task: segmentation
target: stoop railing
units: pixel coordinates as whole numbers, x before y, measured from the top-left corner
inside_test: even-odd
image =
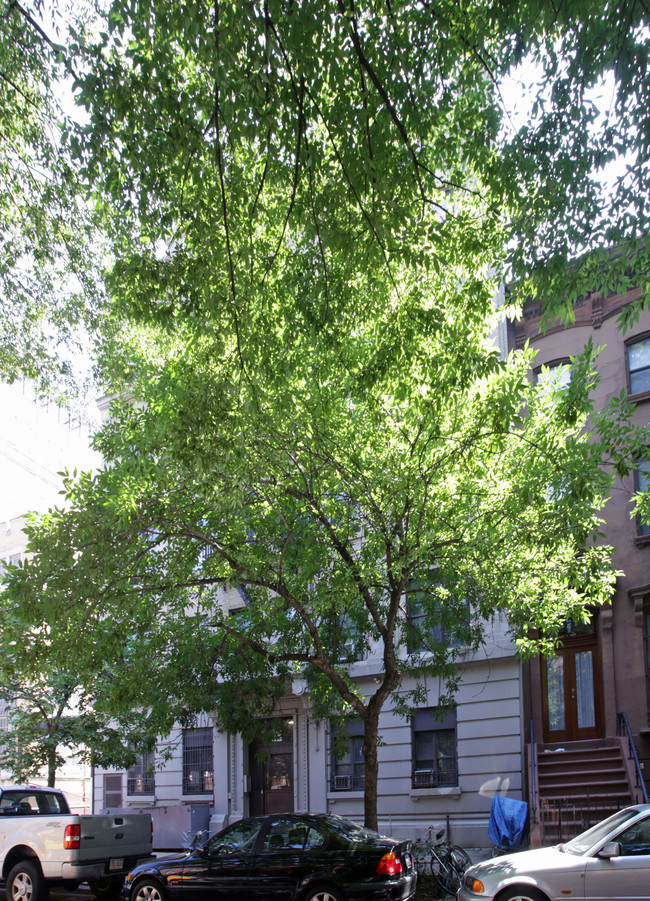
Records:
[[[644,803],[649,803],[648,795],[636,747],[633,738],[629,722],[625,712],[619,712],[617,715],[617,735],[628,738],[628,743],[629,757],[633,761],[636,778],[636,782],[635,789],[640,792]]]
[[[555,844],[569,840],[618,810],[630,804],[630,796],[611,797],[606,800],[598,798],[591,798],[588,793],[585,797],[579,799],[551,800],[540,799],[539,818],[541,824],[542,840],[543,845]]]

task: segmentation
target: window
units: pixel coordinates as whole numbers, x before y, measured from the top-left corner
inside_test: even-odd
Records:
[[[635,487],[636,492],[648,491],[650,484],[650,459],[644,458],[638,458],[634,467]],[[650,523],[642,522],[641,518],[637,515],[636,520],[636,527],[638,536],[650,535]]]
[[[262,851],[272,853],[276,851],[293,851],[312,850],[324,847],[326,842],[323,834],[313,826],[295,819],[279,817],[271,822],[263,844]]]
[[[637,394],[645,391],[650,390],[650,336],[647,336],[626,345],[627,356],[628,378],[628,385],[630,394]]]
[[[213,731],[211,727],[184,730],[183,736],[183,794],[212,793],[214,785],[213,738]]]
[[[2,797],[0,801],[0,812],[7,814],[17,813],[23,815],[46,815],[66,813],[67,809],[63,798],[54,792],[43,791],[35,792],[23,789],[24,790],[6,790],[2,792]]]
[[[9,715],[11,710],[15,707],[15,704],[9,700],[0,698],[0,731],[9,731],[10,727]]]
[[[650,818],[646,818],[635,823],[623,832],[616,836],[614,840],[621,844],[621,856],[646,856],[650,855]]]
[[[103,787],[104,791],[104,798],[103,807],[109,809],[118,808],[122,808],[122,773],[118,774],[105,774]]]
[[[286,819],[278,819],[271,823],[262,847],[263,852],[272,852],[280,850],[302,850],[302,846],[304,839],[304,835],[300,834],[295,830],[296,834],[290,838],[290,832],[292,829],[293,821]]]
[[[205,846],[205,850],[208,857],[232,857],[250,854],[256,842],[259,833],[262,827],[262,822],[258,820],[245,820],[235,824],[228,829],[220,833],[208,841]]]
[[[337,659],[341,663],[351,663],[365,658],[366,654],[364,633],[354,621],[347,611],[343,611],[333,617],[333,625],[335,630],[334,643]]]
[[[140,757],[138,761],[130,768],[127,774],[127,795],[153,795],[155,791],[154,758],[154,752],[148,752]]]
[[[406,641],[408,653],[453,647],[457,647],[461,644],[460,631],[467,629],[469,607],[466,601],[459,605],[450,592],[439,582],[426,583],[414,580],[406,588],[406,604],[407,618]]]
[[[351,720],[344,728],[336,724],[332,726],[331,737],[331,770],[330,791],[360,791],[364,789],[365,779],[365,761],[363,755],[363,722],[359,720]]]
[[[427,788],[445,786],[456,786],[458,782],[458,773],[456,731],[456,709],[448,710],[442,719],[438,718],[440,712],[436,707],[417,711],[412,718],[412,788]]]
[[[567,360],[562,360],[545,365],[535,371],[535,381],[542,389],[544,393],[552,389],[564,388],[568,386],[571,380],[571,363]]]

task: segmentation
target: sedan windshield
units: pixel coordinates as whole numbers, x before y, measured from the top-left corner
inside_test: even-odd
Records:
[[[589,849],[603,840],[612,832],[626,824],[642,811],[637,808],[626,808],[625,810],[619,811],[577,836],[566,844],[562,846],[562,850],[568,853],[579,855],[586,853]]]

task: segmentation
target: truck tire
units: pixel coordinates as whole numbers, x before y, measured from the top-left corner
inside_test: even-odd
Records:
[[[108,876],[95,880],[89,880],[90,891],[95,897],[101,901],[107,901],[119,897],[123,888],[124,880],[124,876]],[[12,899],[7,900],[12,901]]]
[[[10,872],[6,884],[7,901],[47,901],[49,893],[49,886],[43,876],[39,864],[27,859],[15,865]]]

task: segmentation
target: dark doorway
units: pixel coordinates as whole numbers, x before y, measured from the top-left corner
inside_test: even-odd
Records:
[[[294,722],[292,717],[274,719],[265,723],[256,740],[249,745],[249,771],[251,776],[250,812],[252,816],[281,813],[289,813],[294,811],[293,769],[293,742]],[[273,727],[274,733],[270,739],[263,733]]]

